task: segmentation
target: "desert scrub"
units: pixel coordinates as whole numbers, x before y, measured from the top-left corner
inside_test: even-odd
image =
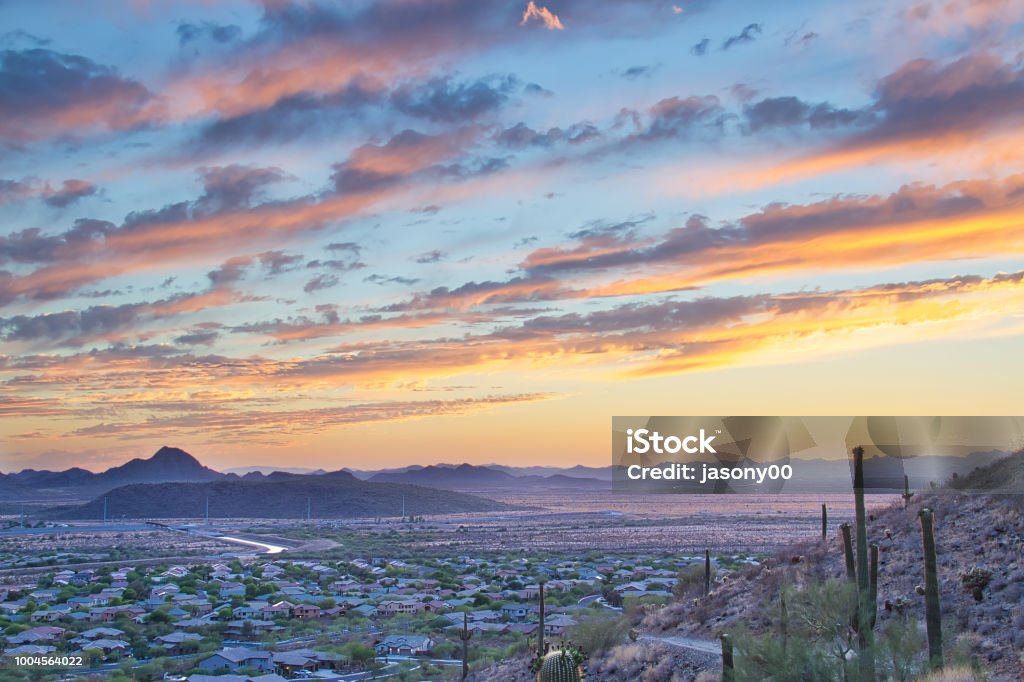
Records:
[[[980,566],[974,566],[969,569],[961,573],[959,577],[961,585],[964,591],[972,595],[977,602],[982,602],[984,598],[984,590],[990,584],[993,574],[991,570]]]

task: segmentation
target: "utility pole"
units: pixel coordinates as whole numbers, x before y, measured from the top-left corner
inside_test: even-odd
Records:
[[[108,516],[107,511],[107,496],[104,496],[103,501],[103,523],[106,524]]]

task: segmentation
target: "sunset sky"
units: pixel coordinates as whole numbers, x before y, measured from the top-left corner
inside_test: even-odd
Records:
[[[364,469],[437,462],[603,465],[609,463],[613,414],[1022,414],[1024,401],[1024,3],[987,0],[839,3],[408,0],[381,2],[135,2],[0,3],[0,471],[77,466],[98,470],[176,444],[216,469],[254,465]]]

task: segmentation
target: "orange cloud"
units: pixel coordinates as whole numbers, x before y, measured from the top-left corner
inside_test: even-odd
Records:
[[[524,26],[530,21],[535,19],[539,21],[549,30],[565,30],[558,16],[554,14],[545,6],[537,6],[533,0],[530,1],[524,11],[520,24]]]
[[[520,400],[477,395],[428,408],[402,400],[378,402],[347,415],[344,408],[322,407],[339,399],[339,391],[365,385],[405,384],[411,375],[423,380],[500,371],[529,372],[538,385],[553,376],[565,377],[575,366],[605,378],[642,376],[781,361],[860,348],[999,331],[1010,314],[1024,310],[1024,273],[983,278],[974,276],[875,286],[861,289],[631,304],[588,313],[543,315],[484,334],[414,341],[347,344],[317,356],[292,358],[195,356],[165,346],[118,348],[66,356],[28,356],[0,363],[6,397],[0,408],[13,418],[30,418],[58,403],[52,397],[59,391],[64,417],[83,435],[128,437],[204,429],[234,433],[292,432],[314,422],[333,428],[357,421],[416,418]]]

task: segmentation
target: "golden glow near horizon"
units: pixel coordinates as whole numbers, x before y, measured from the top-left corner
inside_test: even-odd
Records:
[[[1024,342],[1024,158],[1018,150],[1024,118],[1024,22],[1014,3],[935,2],[838,7],[694,6],[679,14],[657,4],[585,3],[553,12],[543,5],[375,2],[353,8],[307,3],[127,7],[136,39],[119,42],[120,20],[68,7],[0,7],[7,33],[0,54],[0,469],[79,467],[97,470],[176,444],[218,469],[255,465],[372,468],[436,462],[605,465],[610,417],[627,414],[1021,414]]]

